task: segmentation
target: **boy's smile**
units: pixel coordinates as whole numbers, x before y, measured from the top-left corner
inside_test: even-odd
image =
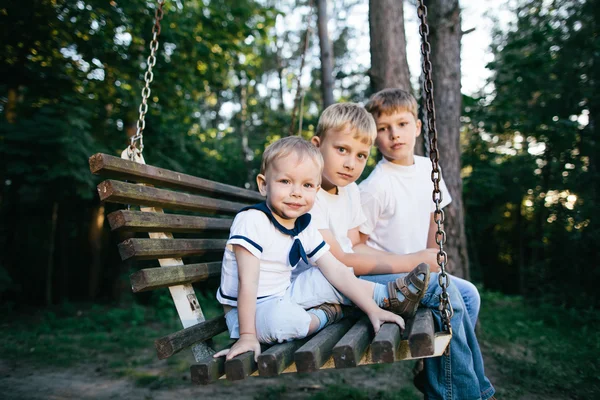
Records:
[[[277,221],[286,228],[292,229],[297,218],[309,212],[314,203],[316,194],[319,188],[320,177],[319,173],[320,169],[316,162],[306,155],[302,160],[295,152],[274,161],[265,172],[265,175],[259,174],[257,178],[258,187],[261,194],[267,196],[267,204]]]
[[[403,111],[397,111],[390,114],[382,114],[376,119],[377,127],[377,136],[376,145],[386,159],[391,162],[396,164],[408,166],[414,164],[414,149],[416,141],[416,137],[420,135],[421,129],[421,121],[417,120],[411,112],[405,110]]]
[[[322,177],[322,188],[330,193],[337,193],[337,187],[344,187],[356,181],[362,173],[366,165],[371,146],[364,142],[362,138],[354,137],[354,132],[349,129],[330,129],[323,138],[315,136],[310,141],[319,148],[324,160],[324,167]]]

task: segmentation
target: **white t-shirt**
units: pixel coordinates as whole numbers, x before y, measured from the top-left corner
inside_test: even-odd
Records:
[[[237,306],[238,288],[238,267],[232,244],[241,245],[260,260],[260,271],[257,295],[257,302],[260,302],[271,296],[282,296],[290,284],[292,270],[296,267],[289,264],[289,255],[296,238],[300,240],[310,262],[314,263],[330,249],[312,222],[295,237],[284,233],[274,225],[266,214],[262,210],[250,209],[237,214],[232,224],[223,259],[221,279],[221,283],[217,293],[217,299],[222,304]]]
[[[313,218],[312,220],[317,229],[330,230],[345,253],[352,253],[352,243],[348,236],[348,231],[359,226],[365,222],[366,218],[362,211],[361,204],[360,193],[356,183],[352,183],[344,187],[338,187],[338,194],[332,194],[319,189],[314,206],[310,212]]]
[[[379,162],[368,178],[359,185],[362,207],[367,221],[360,226],[360,232],[370,236],[366,244],[374,248],[398,254],[406,254],[420,251],[426,248],[431,217],[431,213],[435,211],[435,205],[432,200],[433,184],[431,180],[431,161],[427,158],[414,155],[415,163],[410,166],[403,166],[394,164],[384,159]],[[451,197],[443,179],[440,179],[440,188],[442,195],[441,207],[445,206],[451,202]]]

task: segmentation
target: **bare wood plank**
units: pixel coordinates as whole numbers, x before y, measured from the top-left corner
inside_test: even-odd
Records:
[[[226,218],[217,218],[193,216],[166,214],[125,210],[118,210],[108,215],[107,218],[113,231],[150,232],[194,233],[201,231],[228,231],[232,223],[232,219]]]
[[[371,344],[372,359],[373,363],[391,363],[396,361],[397,351],[401,338],[401,331],[399,325],[392,323],[384,323]]]
[[[239,197],[242,201],[259,202],[265,200],[259,193],[233,186],[220,183],[165,169],[138,163],[105,154],[98,153],[89,158],[89,163],[91,172],[115,179],[132,180],[137,182],[155,185],[165,187],[193,191],[197,193],[232,196]]]
[[[318,370],[331,356],[333,347],[351,327],[354,321],[350,319],[344,319],[325,328],[295,352],[294,357],[298,372],[312,372]]]
[[[158,359],[165,359],[196,343],[205,341],[222,332],[228,329],[227,328],[224,316],[220,316],[191,326],[182,330],[158,339],[154,342],[157,353]]]
[[[225,362],[225,374],[227,379],[232,381],[245,379],[245,378],[253,373],[257,370],[257,364],[254,358],[254,351],[241,354]],[[271,346],[261,344],[261,353],[266,350]]]
[[[416,358],[425,357],[433,355],[435,351],[435,330],[432,312],[428,309],[424,308],[420,308],[415,315],[410,326],[407,328],[408,344],[412,358]]]
[[[205,385],[217,381],[225,372],[225,358],[223,357],[215,358],[210,356],[196,363],[191,365],[190,370],[192,383]]]
[[[172,257],[176,258],[199,255],[214,251],[223,251],[226,244],[226,239],[173,239],[169,240],[159,239],[128,239],[118,245],[122,260],[133,259],[144,260],[151,259],[168,258]]]
[[[342,338],[335,346],[332,351],[335,365],[336,368],[350,368],[359,365],[374,333],[372,326],[368,318],[361,318]]]
[[[140,270],[130,275],[131,286],[134,293],[142,292],[176,285],[189,284],[206,280],[211,278],[220,276],[221,270],[221,262],[205,263],[191,264],[166,268],[150,268]]]
[[[258,368],[260,376],[269,377],[278,376],[292,364],[294,360],[294,352],[308,341],[308,338],[297,340],[275,345],[258,356]]]
[[[99,184],[97,188],[101,201],[123,204],[131,204],[149,207],[155,207],[167,209],[192,211],[199,212],[223,212],[234,214],[246,205],[245,204],[217,199],[210,198],[146,186],[111,180],[107,180]]]

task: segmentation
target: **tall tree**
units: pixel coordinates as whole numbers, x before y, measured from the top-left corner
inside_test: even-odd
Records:
[[[411,91],[410,76],[406,55],[406,42],[404,24],[403,1],[393,0],[369,0],[369,17],[370,39],[371,68],[369,72],[372,92],[375,92],[389,87],[393,87]]]
[[[453,200],[451,204],[445,208],[445,214],[446,220],[445,229],[448,239],[447,251],[452,271],[455,275],[468,278],[469,274],[469,262],[467,248],[467,242],[464,225],[464,213],[462,195],[462,191],[460,139],[460,119],[462,110],[460,54],[461,29],[460,8],[457,0],[427,0],[429,26],[430,32],[432,72],[434,83],[434,100],[436,104],[436,124],[439,140],[438,145],[441,155],[441,164],[443,168],[443,176]]]
[[[323,109],[334,103],[333,92],[333,55],[331,43],[329,38],[328,25],[327,0],[317,0],[317,16],[318,32],[320,47],[321,75],[321,88],[323,105]]]

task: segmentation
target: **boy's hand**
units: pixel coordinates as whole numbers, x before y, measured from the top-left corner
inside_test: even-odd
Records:
[[[227,360],[231,359],[238,355],[245,353],[249,351],[254,351],[254,358],[256,362],[261,352],[261,348],[257,338],[255,334],[241,334],[237,342],[229,349],[225,349],[220,351],[212,356],[216,358],[225,355]]]
[[[417,255],[420,261],[420,262],[424,262],[428,264],[430,268],[430,272],[440,272],[440,268],[437,262],[437,255],[440,249],[432,248],[428,248],[417,252]]]
[[[374,328],[375,333],[377,333],[383,323],[387,322],[396,323],[404,331],[405,325],[403,318],[391,312],[378,308],[377,310],[367,314]]]

